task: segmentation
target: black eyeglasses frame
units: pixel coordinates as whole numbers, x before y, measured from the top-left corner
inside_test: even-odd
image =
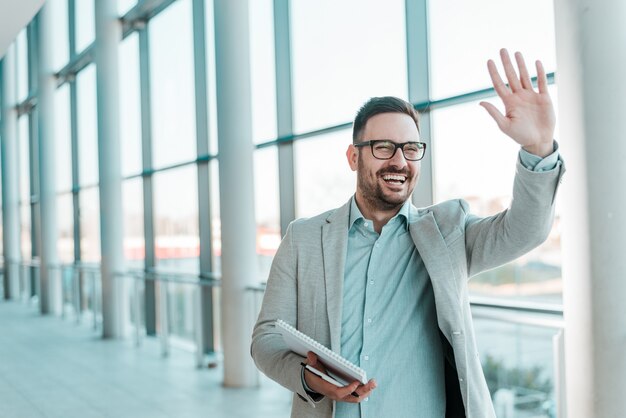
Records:
[[[426,148],[427,144],[423,142],[417,141],[409,141],[402,143],[396,143],[390,140],[380,139],[382,140],[370,140],[357,143],[353,143],[353,146],[358,147],[364,147],[369,145],[371,149],[372,154],[376,159],[383,160],[387,160],[392,159],[395,155],[398,149],[402,150],[403,157],[408,161],[419,161],[424,158],[426,152]],[[374,146],[382,142],[386,142],[394,144],[395,148],[391,156],[387,158],[381,158],[376,156],[374,152]],[[411,159],[407,158],[404,152],[404,147],[408,144],[417,144],[423,151],[422,156],[418,159]]]

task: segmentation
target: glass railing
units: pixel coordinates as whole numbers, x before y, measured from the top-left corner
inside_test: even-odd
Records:
[[[563,330],[564,326],[562,306],[532,302],[520,303],[476,298],[471,301],[476,338],[482,366],[498,417],[517,418],[555,418],[564,416],[564,376],[563,372],[564,360]]]
[[[482,366],[498,417],[503,418],[565,418],[564,334],[563,305],[536,302],[514,301],[486,298],[472,297],[471,304],[476,338]],[[246,288],[254,297],[255,314],[259,312],[265,288],[265,283]]]
[[[161,352],[163,356],[168,356],[173,343],[184,348],[191,349],[195,354],[196,364],[199,368],[204,365],[203,335],[205,327],[202,312],[201,296],[203,289],[217,290],[221,284],[219,274],[215,273],[191,274],[159,271],[131,270],[115,275],[124,281],[131,280],[128,300],[130,304],[130,322],[133,328],[133,332],[136,345],[140,346],[145,333],[145,319],[143,315],[145,303],[145,284],[149,281],[155,282],[156,295],[157,333],[161,343]],[[214,311],[219,311],[219,297],[214,299]],[[219,325],[219,321],[214,321],[212,325]]]
[[[99,263],[91,263],[78,262],[74,263],[57,264],[49,266],[49,270],[50,274],[57,274],[61,282],[61,316],[65,319],[73,320],[77,323],[90,323],[94,330],[100,330],[102,325],[102,312],[101,299],[102,295],[101,282],[101,272]]]

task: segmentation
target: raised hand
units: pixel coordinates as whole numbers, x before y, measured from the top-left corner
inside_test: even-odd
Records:
[[[505,73],[509,86],[504,83],[493,61],[489,60],[487,64],[489,73],[494,87],[505,107],[504,116],[493,104],[486,102],[480,103],[494,119],[502,131],[518,143],[527,151],[543,158],[553,152],[553,137],[556,120],[552,102],[548,93],[546,73],[540,61],[536,61],[538,92],[534,90],[521,52],[517,52],[515,56],[519,72],[519,79],[516,73],[508,53],[506,49],[501,49],[500,54]]]

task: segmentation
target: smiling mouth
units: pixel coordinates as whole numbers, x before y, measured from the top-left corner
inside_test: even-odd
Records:
[[[407,175],[395,174],[386,174],[382,176],[382,178],[386,183],[394,185],[401,185],[405,183],[407,179]]]

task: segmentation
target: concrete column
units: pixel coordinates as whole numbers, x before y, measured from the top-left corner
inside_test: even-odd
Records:
[[[2,170],[2,206],[4,265],[4,293],[5,299],[19,299],[19,282],[21,251],[19,205],[19,182],[18,152],[16,95],[16,54],[15,45],[11,45],[7,51],[2,62],[3,75],[2,80],[2,140],[1,144]]]
[[[219,150],[220,198],[222,249],[222,325],[224,360],[224,385],[232,387],[248,387],[258,384],[258,373],[249,354],[254,317],[252,299],[247,294],[245,288],[255,282],[257,273],[255,247],[255,224],[253,178],[253,155],[249,43],[248,0],[216,0],[214,4],[215,16],[217,103]]]
[[[97,0],[95,4],[95,29],[96,33],[95,48],[97,79],[98,137],[101,250],[103,338],[116,338],[124,335],[128,309],[124,295],[124,283],[114,275],[124,269],[122,221],[123,223],[121,180],[121,167],[119,131],[119,114],[118,45],[122,36],[121,25],[117,16],[117,5],[115,0]]]
[[[56,81],[54,75],[52,51],[54,50],[53,39],[54,22],[49,3],[45,3],[39,13],[38,30],[38,91],[39,155],[40,215],[41,241],[41,280],[40,309],[43,314],[60,314],[62,305],[61,272],[55,267],[58,263],[57,246],[57,228],[55,167],[56,153],[54,94],[56,86]]]
[[[568,416],[572,418],[621,417],[626,409],[626,356],[623,351],[626,332],[626,304],[623,299],[626,292],[626,256],[626,218],[624,214],[626,206],[626,143],[623,136],[626,131],[626,86],[623,81],[626,73],[626,28],[623,23],[626,12],[626,3],[621,0],[556,0],[555,4],[560,132],[562,141],[562,153],[569,168],[563,186],[563,265],[567,404]]]

